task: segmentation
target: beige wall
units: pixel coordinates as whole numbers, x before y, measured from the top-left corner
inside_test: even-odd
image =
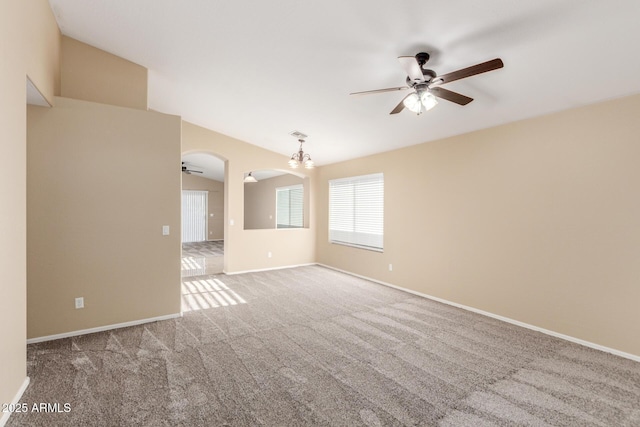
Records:
[[[225,272],[230,273],[250,270],[272,268],[310,263],[315,262],[315,217],[311,215],[309,228],[305,229],[287,230],[286,234],[279,230],[244,230],[244,205],[243,186],[244,174],[252,170],[269,169],[288,171],[287,157],[195,125],[187,122],[183,122],[182,145],[183,154],[199,152],[217,155],[226,161],[225,174]],[[311,212],[315,212],[313,202],[315,170],[299,171],[304,176],[310,176],[311,199],[310,206]],[[268,251],[273,255],[268,258]]]
[[[59,61],[60,35],[53,15],[46,0],[33,0],[28,2],[16,1],[0,1],[0,157],[3,161],[3,166],[0,170],[0,192],[2,199],[0,207],[0,323],[3,327],[0,346],[0,403],[8,403],[12,401],[26,377],[26,125],[26,81],[27,75],[44,96],[52,103],[59,88]],[[0,413],[0,424],[7,415]]]
[[[325,264],[506,317],[640,356],[640,285],[640,264],[637,260],[640,247],[640,143],[640,95],[599,104],[320,168],[317,195],[317,260]],[[385,173],[385,227],[384,254],[329,244],[327,226],[328,179],[379,172]]]
[[[27,196],[28,336],[32,338],[172,314],[180,313],[180,176],[180,117],[56,97],[56,108],[29,107]],[[76,310],[73,303],[75,297],[84,297],[85,308]],[[170,236],[162,236],[162,225],[170,225]]]
[[[208,229],[208,240],[224,240],[224,184],[218,181],[209,179],[195,175],[182,174],[182,190],[195,190],[208,191],[208,219],[207,223]]]
[[[303,216],[304,220],[304,226],[308,228],[309,220],[309,180],[290,174],[286,174],[275,177],[261,180],[255,183],[244,183],[244,227],[246,230],[251,229],[274,229],[276,226],[276,188],[300,184],[303,184],[304,206]]]
[[[65,97],[146,110],[147,106],[147,69],[141,66],[71,38],[62,36],[61,63],[61,96]]]

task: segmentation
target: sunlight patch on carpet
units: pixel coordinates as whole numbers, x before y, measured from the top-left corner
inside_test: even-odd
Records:
[[[181,289],[182,297],[182,310],[183,312],[237,305],[247,303],[244,299],[220,280],[215,278],[183,281]]]

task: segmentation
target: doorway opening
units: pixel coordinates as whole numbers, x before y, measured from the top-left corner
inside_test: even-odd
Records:
[[[182,240],[181,273],[183,284],[183,307],[185,303],[185,279],[193,280],[199,276],[209,276],[223,273],[224,267],[224,257],[225,235],[224,227],[225,201],[224,183],[225,171],[225,161],[211,154],[201,153],[191,153],[182,156],[182,209],[181,222]]]

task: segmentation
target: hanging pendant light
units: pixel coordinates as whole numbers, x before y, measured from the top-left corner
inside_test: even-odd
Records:
[[[311,169],[315,167],[315,165],[309,154],[305,154],[303,151],[302,145],[305,141],[303,140],[308,136],[298,131],[294,131],[290,133],[290,134],[298,139],[299,144],[300,142],[299,150],[291,155],[288,164],[291,168],[297,168],[303,166],[307,169]]]
[[[254,183],[258,182],[256,178],[253,175],[252,177],[252,172],[249,172],[247,176],[244,179],[244,183]]]

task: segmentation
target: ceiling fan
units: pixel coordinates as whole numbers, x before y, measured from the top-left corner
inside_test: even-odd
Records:
[[[204,171],[193,170],[195,169],[190,169],[187,162],[182,162],[182,172],[187,174],[198,173],[202,174],[203,172]]]
[[[406,85],[405,86],[351,93],[350,95],[361,95],[412,89],[414,91],[406,96],[389,114],[396,114],[402,111],[405,107],[418,114],[430,109],[437,104],[437,97],[461,105],[466,105],[471,102],[473,98],[442,88],[441,85],[504,67],[502,60],[498,58],[479,64],[442,75],[438,75],[432,70],[423,68],[431,56],[427,53],[421,52],[413,56],[401,56],[397,58],[407,74]]]

